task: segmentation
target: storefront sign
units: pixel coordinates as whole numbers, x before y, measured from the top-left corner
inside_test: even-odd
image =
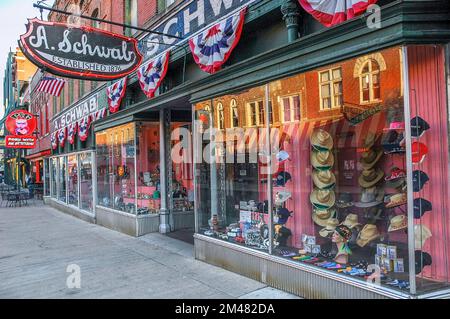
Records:
[[[88,27],[76,27],[61,23],[46,22],[36,19],[32,19],[27,26],[27,33],[21,36],[19,44],[23,52],[31,62],[51,73],[66,77],[87,80],[112,80],[121,78],[135,71],[142,61],[142,57],[137,48],[137,43],[135,39]]]
[[[11,136],[6,136],[6,148],[27,149],[31,149],[35,148],[36,143],[36,139],[37,140],[35,136],[17,136],[9,135]]]
[[[35,116],[27,111],[23,110],[19,110],[11,113],[7,116],[5,123],[6,128],[10,134],[17,136],[31,136],[37,128],[37,121]]]
[[[344,105],[342,109],[342,112],[344,116],[352,125],[356,125],[360,123],[374,115],[378,113],[383,109],[383,105],[377,105],[368,109],[364,109],[359,107]]]
[[[163,23],[151,29],[167,34],[174,35],[188,39],[206,26],[217,23],[220,19],[237,10],[249,4],[261,0],[192,0],[185,3],[177,12],[165,19]],[[169,37],[155,34],[151,34],[139,41],[139,49],[146,59],[154,57],[166,50],[172,45],[184,40]]]
[[[99,110],[98,103],[98,94],[97,94],[80,103],[75,105],[59,115],[52,120],[51,128],[51,132],[59,131],[60,129],[76,123],[85,117],[89,117],[95,114]]]

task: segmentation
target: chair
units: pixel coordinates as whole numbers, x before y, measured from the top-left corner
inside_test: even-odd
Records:
[[[20,195],[16,193],[8,193],[7,196],[7,207],[17,207],[20,202]]]

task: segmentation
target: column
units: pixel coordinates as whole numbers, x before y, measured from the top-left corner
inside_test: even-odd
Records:
[[[298,20],[299,14],[299,9],[297,3],[292,0],[285,0],[281,6],[281,11],[283,15],[283,20],[285,21],[288,32],[288,43],[295,41],[299,36],[299,24]]]
[[[168,170],[170,167],[167,162],[167,152],[171,153],[170,152],[170,145],[166,145],[167,138],[166,137],[167,131],[167,126],[170,125],[170,111],[164,110],[160,110],[160,188],[161,200],[160,217],[160,221],[159,232],[164,234],[171,232],[170,221],[169,222],[170,212],[168,196]]]

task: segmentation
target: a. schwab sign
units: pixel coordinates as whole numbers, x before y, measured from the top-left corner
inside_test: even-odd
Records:
[[[152,28],[152,30],[168,34],[179,36],[185,38],[182,40],[156,34],[151,34],[139,41],[139,49],[146,59],[156,56],[167,49],[172,45],[185,41],[208,25],[218,22],[220,19],[244,6],[262,0],[190,0],[181,5],[179,10],[167,18],[160,24]]]
[[[60,114],[52,120],[51,125],[51,133],[55,132],[63,128],[75,123],[84,118],[92,115],[99,110],[98,103],[98,94],[96,94],[88,98],[80,103],[76,104]]]

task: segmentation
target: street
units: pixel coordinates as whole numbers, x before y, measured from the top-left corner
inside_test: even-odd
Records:
[[[159,234],[150,234],[137,239],[111,230],[76,219],[36,202],[33,206],[22,208],[0,208],[0,298],[88,298],[124,298],[225,299],[235,298],[244,299],[298,298],[291,295],[268,287],[258,282],[193,259],[193,246]],[[69,265],[76,265],[80,267],[80,288],[68,289],[66,282],[71,273],[66,272]]]

